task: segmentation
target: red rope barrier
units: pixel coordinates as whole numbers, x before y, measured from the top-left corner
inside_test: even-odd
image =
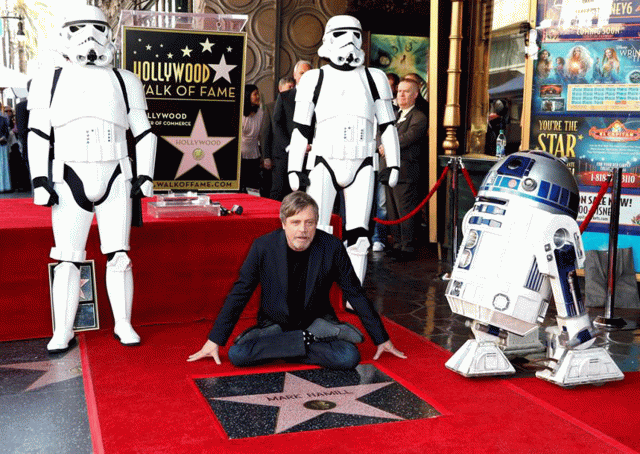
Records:
[[[589,212],[581,224],[579,229],[582,234],[584,231],[590,222],[594,214],[606,192],[611,183],[612,178],[612,174],[609,174],[606,181],[603,182],[599,191],[595,199]]]
[[[399,219],[390,221],[388,220],[382,220],[378,218],[374,218],[373,220],[383,225],[391,225],[398,224],[405,221],[413,216],[420,211],[420,210],[429,200],[437,190],[444,180],[449,170],[449,166],[446,166],[443,171],[437,182],[423,201],[414,209],[411,212]]]
[[[461,166],[461,170],[474,197],[474,199],[477,195],[477,191],[473,184],[473,183],[470,176],[468,172],[464,166]]]

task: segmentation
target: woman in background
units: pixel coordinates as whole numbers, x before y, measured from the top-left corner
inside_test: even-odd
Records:
[[[9,167],[9,146],[10,126],[9,119],[4,114],[4,110],[2,105],[0,102],[0,192],[9,192],[12,188]]]
[[[245,84],[244,106],[242,124],[241,161],[240,188],[242,192],[247,192],[247,188],[259,190],[261,186],[260,175],[260,168],[261,156],[259,140],[264,111],[261,106],[260,99],[260,93],[257,87],[251,84]]]

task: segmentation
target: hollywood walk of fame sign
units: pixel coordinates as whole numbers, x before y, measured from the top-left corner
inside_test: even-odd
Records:
[[[81,263],[80,268],[80,295],[78,308],[74,324],[74,331],[79,332],[99,329],[99,315],[96,286],[95,269],[95,264],[93,260],[89,260]],[[58,263],[48,263],[49,277],[49,284],[51,303],[53,329],[55,330],[55,321],[52,291],[52,287],[54,275],[54,268]]]
[[[163,192],[170,191],[230,191],[239,189],[240,161],[240,145],[246,46],[246,33],[149,28],[123,26],[122,66],[137,75],[142,82],[148,106],[147,113],[153,132],[158,138],[154,179],[154,190]]]
[[[352,371],[333,371],[325,369],[318,369],[218,377],[196,378],[195,383],[210,405],[229,438],[241,438],[295,432],[430,418],[440,414],[429,404],[372,365],[365,364]]]

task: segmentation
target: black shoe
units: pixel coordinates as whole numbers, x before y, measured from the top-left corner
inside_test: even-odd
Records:
[[[73,337],[68,343],[67,347],[61,348],[62,349],[57,349],[47,350],[48,354],[53,355],[64,353],[70,350],[77,345],[77,341],[76,337]]]
[[[256,326],[249,328],[236,337],[233,344],[239,345],[251,341],[257,340],[259,338],[283,333],[281,328],[279,324],[274,324],[267,327],[263,328]]]
[[[352,325],[348,323],[338,323],[330,322],[322,318],[318,318],[305,330],[310,333],[319,341],[326,341],[332,339],[344,340],[355,344],[361,342],[365,339],[360,331]]]

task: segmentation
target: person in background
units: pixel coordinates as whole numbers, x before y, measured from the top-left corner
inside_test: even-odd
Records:
[[[397,100],[400,114],[397,123],[398,136],[400,147],[400,173],[397,185],[392,188],[387,186],[386,191],[387,212],[390,220],[397,220],[408,214],[419,204],[420,160],[424,142],[427,136],[427,118],[423,112],[416,108],[416,100],[419,96],[419,84],[410,79],[404,79],[399,83]],[[412,259],[415,254],[415,245],[414,240],[416,220],[414,216],[399,224],[391,226],[391,233],[394,239],[393,251],[397,258],[404,260]]]
[[[242,125],[241,160],[241,165],[240,186],[241,192],[247,192],[247,188],[257,189],[259,190],[261,186],[260,175],[260,163],[261,159],[260,142],[260,132],[264,115],[264,111],[261,107],[260,93],[256,85],[246,84],[245,89]]]
[[[407,357],[394,347],[379,316],[362,288],[343,243],[336,237],[318,229],[318,205],[310,195],[297,190],[284,198],[280,210],[281,228],[255,240],[239,273],[239,277],[226,299],[205,344],[199,351],[189,356],[187,362],[209,357],[221,365],[220,348],[226,344],[242,312],[260,283],[261,297],[256,326],[250,328],[238,336],[228,351],[228,358],[234,366],[251,366],[279,359],[338,370],[351,370],[360,362],[360,354],[355,344],[363,341],[363,336],[355,327],[338,319],[330,301],[330,290],[335,282],[352,304],[364,327],[377,347],[373,359],[377,360],[385,351],[401,358]]]
[[[274,140],[273,135],[273,114],[276,102],[275,101],[268,103],[263,106],[265,112],[261,128],[260,137],[261,149],[263,157],[263,184],[261,194],[264,197],[270,197],[272,184],[273,152]],[[292,89],[295,85],[295,79],[289,75],[280,79],[278,83],[278,92],[281,93]]]
[[[394,98],[394,106],[398,106],[395,103],[395,98],[397,95],[398,85],[400,81],[400,79],[398,75],[394,73],[387,73],[387,78],[393,94]]]
[[[428,103],[427,99],[428,93],[428,86],[425,81],[421,76],[416,73],[409,73],[402,78],[415,81],[418,85],[419,89],[419,95],[416,100],[415,104],[416,108],[421,111],[428,117]]]
[[[17,133],[18,139],[20,143],[20,150],[26,174],[26,184],[24,187],[27,191],[31,189],[31,180],[28,162],[28,149],[27,144],[29,112],[27,108],[27,101],[26,98],[17,103],[15,110]]]
[[[27,168],[24,162],[21,151],[21,144],[18,135],[18,130],[16,122],[16,117],[11,106],[6,106],[4,110],[5,115],[9,120],[9,131],[8,142],[7,144],[9,148],[9,168],[12,188],[13,190],[22,191],[30,188],[30,183],[28,179],[28,175]]]
[[[380,181],[378,176],[376,183],[374,210],[375,217],[382,220],[386,220],[387,216],[386,197],[384,186]],[[373,229],[373,233],[371,241],[373,252],[381,252],[385,250],[387,239],[387,233],[388,229],[385,225],[375,222]],[[397,103],[396,98],[400,80],[396,73],[387,73],[387,78],[394,97],[392,104],[397,117]],[[378,132],[377,137],[377,141],[379,160],[379,167],[380,171],[387,167],[384,153],[384,148],[380,143],[380,133]]]
[[[274,141],[272,151],[272,165],[273,173],[272,187],[270,198],[277,200],[282,200],[284,196],[290,193],[291,189],[289,185],[287,173],[288,169],[288,159],[287,148],[291,140],[291,135],[294,129],[293,116],[295,108],[295,98],[297,90],[295,87],[290,90],[282,92],[278,95],[274,109],[273,122]],[[299,60],[294,67],[293,76],[297,86],[304,73],[312,68],[311,62],[304,60]]]
[[[6,116],[2,105],[0,102],[0,112],[2,113],[0,116],[0,192],[8,192],[12,190],[11,179],[9,165],[9,145],[10,125],[9,120]]]

